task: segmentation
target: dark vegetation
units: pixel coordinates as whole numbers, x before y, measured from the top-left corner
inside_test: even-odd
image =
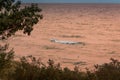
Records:
[[[78,67],[76,65],[74,69],[75,70],[71,70],[67,68],[61,68],[60,64],[54,64],[54,61],[52,60],[48,60],[48,65],[46,65],[41,62],[39,58],[36,58],[32,56],[28,56],[20,58],[18,59],[20,60],[15,60],[14,55],[14,51],[12,50],[8,51],[8,45],[3,46],[5,47],[0,47],[0,79],[3,80],[120,80],[120,62],[117,60],[111,58],[111,62],[110,63],[106,63],[101,65],[95,65],[94,70],[90,71],[92,70],[86,69],[86,71],[84,72],[80,71]]]
[[[24,34],[26,34],[30,35],[30,34],[33,29],[33,25],[38,23],[39,20],[43,18],[41,14],[40,16],[40,12],[42,11],[38,6],[37,8],[37,4],[31,4],[31,6],[29,6],[21,7],[21,3],[20,1],[10,0],[0,0],[0,35],[2,39],[4,39],[10,37],[10,36],[15,34],[16,32],[21,30],[21,32],[22,30]]]
[[[48,65],[46,65],[40,61],[40,59],[32,56],[28,56],[16,59],[14,55],[14,51],[13,50],[9,50],[8,45],[4,45],[6,46],[0,46],[0,80],[120,80],[120,62],[117,60],[111,58],[111,62],[100,65],[95,65],[94,70],[90,71],[92,70],[86,69],[86,71],[84,72],[80,71],[78,67],[76,65],[73,71],[67,68],[61,68],[60,64],[54,64],[54,61],[52,60],[48,60]],[[31,4],[33,5],[22,8],[20,7],[21,3],[20,1],[8,0],[0,0],[0,35],[1,39],[6,39],[12,35],[14,35],[17,31],[21,30],[25,34],[31,35],[30,34],[33,29],[33,25],[37,23],[38,23],[39,20],[42,19],[42,15],[40,15],[41,9],[38,8],[36,4]]]

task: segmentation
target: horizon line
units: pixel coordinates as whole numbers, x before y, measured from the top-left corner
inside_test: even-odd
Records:
[[[32,3],[45,4],[120,4],[120,1],[119,3],[117,2],[21,2],[24,3]]]

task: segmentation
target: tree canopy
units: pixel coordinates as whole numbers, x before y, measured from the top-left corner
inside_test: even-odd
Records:
[[[4,39],[5,38],[11,37],[10,36],[15,34],[16,32],[20,30],[23,31],[24,34],[30,35],[30,34],[33,29],[34,24],[37,24],[39,20],[43,18],[43,16],[39,13],[42,11],[38,6],[37,4],[32,4],[29,6],[22,5],[21,7],[21,1],[9,0],[0,0],[0,37]]]

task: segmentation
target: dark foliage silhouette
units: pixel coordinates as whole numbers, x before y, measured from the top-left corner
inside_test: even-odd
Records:
[[[42,10],[36,5],[38,4],[31,4],[31,6],[29,6],[21,7],[21,3],[20,1],[10,0],[0,0],[0,35],[2,39],[4,39],[10,37],[10,36],[15,34],[17,31],[22,30],[24,34],[26,34],[30,35],[30,34],[33,29],[34,24],[37,24],[39,20],[43,18],[41,14],[40,13]]]

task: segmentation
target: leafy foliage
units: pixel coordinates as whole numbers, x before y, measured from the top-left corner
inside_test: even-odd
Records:
[[[33,25],[37,23],[38,23],[39,19],[42,19],[43,18],[42,15],[41,16],[39,12],[43,11],[36,5],[38,4],[31,4],[31,6],[29,6],[21,7],[21,3],[20,1],[10,0],[0,0],[0,36],[2,36],[2,38],[9,37],[12,35],[14,35],[17,31],[22,30],[23,30],[23,33],[26,34],[30,35],[30,34],[33,29]]]
[[[14,63],[15,66],[10,66],[15,69],[9,69],[12,71],[7,73],[10,74],[6,76],[5,74],[3,75],[2,80],[64,80],[62,79],[67,80],[85,80],[85,76],[84,72],[71,71],[70,69],[66,68],[62,69],[60,66],[60,64],[54,64],[54,61],[53,60],[49,60],[48,62],[48,66],[44,65],[40,60],[41,59],[36,59],[35,57],[31,56],[26,56],[28,57],[24,57],[20,58],[20,61],[15,61],[10,63]],[[7,66],[3,66],[7,68],[8,65],[5,65]],[[5,71],[7,71],[6,69]],[[1,79],[1,75],[0,77]]]
[[[12,76],[11,79],[16,80],[38,80],[39,75],[40,71],[40,67],[41,63],[38,58],[37,60],[35,57],[29,56],[27,57],[22,57],[20,60],[20,62],[17,62],[17,66],[15,68],[15,72]]]
[[[119,61],[112,58],[111,57],[111,62],[110,63],[106,63],[100,66],[96,66],[96,70],[94,74],[95,74],[96,78],[99,80],[104,80],[102,79],[107,80],[120,80],[120,75],[119,77],[120,73],[120,62]]]
[[[87,69],[88,78],[91,80],[120,80],[120,75],[119,77],[120,73],[120,62],[118,60],[111,58],[111,62],[109,63],[105,63],[101,65],[97,65],[99,64],[95,65],[95,70],[93,72],[88,70]]]
[[[0,47],[0,79],[5,80],[120,80],[120,76],[119,78],[120,72],[120,62],[117,60],[113,59],[112,58],[110,63],[106,63],[101,65],[95,65],[95,70],[93,71],[88,70],[85,72],[79,71],[79,68],[77,67],[76,66],[74,70],[71,70],[67,68],[61,68],[60,64],[55,64],[54,61],[49,59],[48,62],[48,66],[47,66],[41,62],[41,60],[32,56],[23,57],[19,59],[19,61],[14,60],[14,54],[13,50],[8,50],[8,45],[3,46],[5,47]]]
[[[13,70],[14,64],[14,59],[13,61],[14,57],[14,51],[12,50],[8,50],[8,45],[4,45],[6,46],[0,46],[0,78],[4,78],[5,79],[10,76],[10,75]]]

